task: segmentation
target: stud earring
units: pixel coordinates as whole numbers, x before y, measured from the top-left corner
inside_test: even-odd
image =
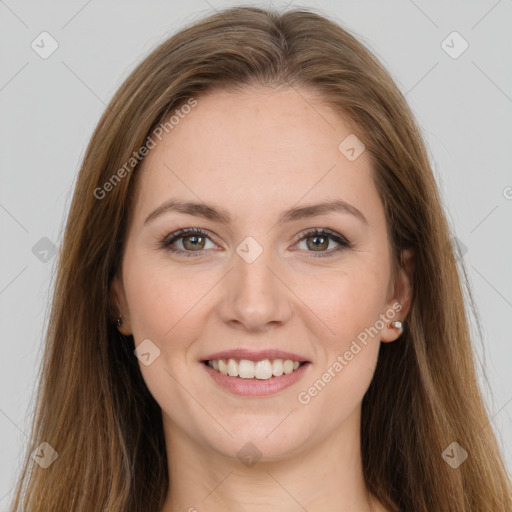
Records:
[[[394,321],[389,324],[390,327],[397,328],[399,331],[401,335],[403,331],[403,325],[401,321]]]
[[[123,321],[122,315],[119,315],[116,322],[116,326],[119,327],[122,325],[122,321]]]

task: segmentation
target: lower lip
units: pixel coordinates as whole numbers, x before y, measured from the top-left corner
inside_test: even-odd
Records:
[[[307,362],[303,364],[296,370],[288,374],[284,374],[278,377],[272,377],[269,379],[246,379],[224,375],[210,367],[209,364],[201,363],[204,368],[217,384],[234,394],[244,396],[267,396],[278,392],[294,384],[305,375],[312,363]]]

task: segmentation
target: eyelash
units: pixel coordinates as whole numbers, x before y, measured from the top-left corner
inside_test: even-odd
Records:
[[[311,236],[324,236],[334,241],[340,245],[336,248],[322,253],[321,251],[316,254],[311,254],[307,257],[319,258],[323,258],[332,256],[344,250],[352,247],[352,244],[340,235],[330,230],[322,228],[314,228],[303,233],[296,237],[296,244]],[[171,244],[189,234],[197,234],[209,238],[208,233],[199,228],[184,228],[172,233],[164,238],[161,243],[161,247],[173,253],[183,254],[187,257],[199,257],[205,250],[191,251],[184,251],[180,249],[171,248]],[[305,251],[313,253],[316,251]]]

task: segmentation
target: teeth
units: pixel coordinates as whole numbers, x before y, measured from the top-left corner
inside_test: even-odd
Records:
[[[293,361],[289,360],[285,360],[283,365],[284,373],[287,374],[291,373],[293,370]]]
[[[273,361],[272,368],[272,372],[274,376],[281,376],[283,373],[283,362],[281,359],[277,359]]]
[[[288,374],[299,368],[301,362],[289,360],[276,359],[272,361],[268,359],[255,362],[243,359],[239,361],[232,358],[226,361],[221,359],[210,361],[207,364],[214,369],[225,375],[247,379],[254,379],[267,380],[274,376],[277,377],[283,374]]]
[[[239,364],[238,363],[239,372],[239,376],[242,378],[246,378],[246,379],[255,377],[255,363],[249,360],[241,360]],[[229,360],[231,361],[235,364],[237,363],[233,360]]]
[[[228,375],[228,365],[223,362],[223,360],[218,360],[219,371],[224,375]]]
[[[227,375],[235,377],[239,375],[239,368],[234,359],[229,359],[227,367]]]
[[[272,365],[269,360],[262,360],[264,361],[259,361],[254,365],[255,369],[255,378],[263,380],[272,378],[273,372]]]

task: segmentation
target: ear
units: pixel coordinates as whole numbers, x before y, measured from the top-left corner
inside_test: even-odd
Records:
[[[397,328],[390,325],[392,321],[399,321],[404,322],[410,309],[413,292],[413,288],[412,283],[415,264],[413,251],[409,249],[404,249],[401,254],[399,269],[394,283],[391,283],[391,290],[390,297],[386,305],[387,319],[386,324],[381,333],[381,342],[391,342],[397,339],[401,335],[401,331]]]
[[[122,317],[122,324],[116,328],[123,334],[127,336],[132,334],[131,323],[124,287],[120,278],[116,275],[112,281],[110,289],[110,301],[112,310],[115,316],[113,320],[115,323],[120,314]]]

